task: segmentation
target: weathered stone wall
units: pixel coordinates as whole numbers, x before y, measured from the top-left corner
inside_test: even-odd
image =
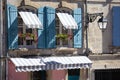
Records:
[[[58,0],[50,1],[52,0],[47,1],[41,0],[24,0],[24,1],[23,3],[23,0],[8,0],[9,1],[7,3],[11,4],[17,7],[24,3],[26,6],[27,5],[34,6],[32,7],[38,8],[46,6],[53,7],[54,8],[58,8],[58,6],[60,3],[61,1],[61,5],[64,7],[66,7],[72,9],[79,8],[77,7],[81,6],[81,3],[75,1],[71,2],[68,0],[64,1],[66,0],[56,1]],[[80,53],[82,54],[83,53],[82,50],[69,48],[68,49],[64,48],[60,48],[62,49],[49,49],[41,50],[37,50],[37,53],[36,51],[36,50],[29,51],[31,50],[23,51],[19,50],[17,51],[19,52],[15,52],[18,50],[15,51],[11,51],[13,52],[9,51],[9,54],[13,56],[14,55],[23,55],[21,54],[28,55],[34,55],[32,54],[36,55],[37,54],[37,55],[46,54],[46,52],[49,56],[49,54],[54,55],[66,55],[71,54],[72,55],[76,55]],[[26,54],[27,53],[29,54]]]
[[[92,23],[89,24],[88,33],[88,40],[89,44],[88,44],[90,49],[91,49],[93,53],[110,53],[111,51],[110,47],[112,44],[112,7],[115,6],[120,6],[120,1],[118,0],[88,0],[87,3],[88,6],[87,7],[88,13],[99,13],[103,12],[103,15],[108,21],[107,29],[103,32],[99,29],[97,22],[97,21],[99,17]]]
[[[61,2],[56,0],[54,1],[52,1],[48,0],[50,1],[38,0],[24,0],[25,3],[25,5],[29,5],[33,6],[37,8],[47,6],[54,7],[52,8],[57,8],[59,3]],[[77,2],[72,3],[68,1],[69,2],[62,0],[64,1],[61,1],[63,7],[67,7],[71,9],[77,8],[78,6],[79,5],[75,3]],[[12,4],[16,6],[20,6],[20,4],[23,0],[8,0],[8,3]],[[72,5],[72,6],[71,7],[71,5]]]
[[[110,47],[112,44],[112,7],[115,6],[120,6],[120,0],[87,0],[87,12],[90,13],[99,13],[103,12],[103,15],[108,21],[107,29],[103,32],[100,30],[97,22],[100,17],[96,17],[98,18],[92,23],[89,23],[88,32],[88,47],[92,52],[93,53],[110,53],[112,51]],[[61,2],[58,0],[47,0],[49,1],[41,0],[23,0],[25,1],[25,5],[31,5],[37,8],[45,6],[50,6],[54,8],[57,8],[59,3]],[[74,8],[82,7],[83,13],[83,22],[85,17],[85,15],[84,10],[85,12],[85,3],[84,5],[85,0],[61,0],[62,5],[63,7],[67,7],[71,9],[76,9]],[[8,0],[8,3],[12,4],[16,6],[20,6],[20,4],[22,0]],[[85,35],[86,35],[83,31],[84,34],[82,35],[84,36],[83,49],[86,45]],[[83,29],[85,29],[84,27],[84,23],[83,25]],[[83,52],[78,52],[81,53]]]

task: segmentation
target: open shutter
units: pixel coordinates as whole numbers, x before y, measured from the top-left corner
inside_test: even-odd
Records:
[[[44,8],[39,8],[38,11],[38,16],[43,25],[43,29],[38,29],[38,48],[54,48],[55,46],[55,9],[48,7],[42,7]]]
[[[44,16],[44,12],[45,14],[44,10],[45,12],[44,7],[41,8],[39,8],[38,11],[38,17],[43,25],[43,29],[38,29],[38,48],[45,48],[45,24],[44,19],[45,21]]]
[[[113,39],[113,46],[120,47],[120,7],[113,7],[113,33],[112,31]]]
[[[17,18],[18,14],[17,13],[17,7],[13,6],[14,5],[7,4],[7,16],[6,14],[7,18],[7,29],[8,35],[7,33],[8,37],[8,48],[10,49],[14,49],[18,48],[18,34],[17,36],[18,32],[18,25],[17,21],[18,23]]]
[[[75,29],[74,32],[74,48],[81,48],[82,46],[82,15],[81,8],[77,8],[79,9],[75,9],[74,12],[74,18],[77,23],[78,27],[78,29]]]
[[[45,14],[46,12],[45,16],[46,14],[45,20],[46,18],[45,23],[46,21],[45,27],[46,25],[46,48],[54,48],[55,46],[55,33],[56,35],[55,28],[55,9],[54,9],[50,7],[45,7],[45,12],[46,10]]]

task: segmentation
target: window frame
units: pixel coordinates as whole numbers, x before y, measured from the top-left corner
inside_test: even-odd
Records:
[[[23,45],[19,45],[19,42],[18,42],[18,48],[37,48],[37,39],[35,41],[31,39],[29,40],[29,39],[23,39]],[[20,6],[18,7],[18,11],[29,11],[29,12],[32,12],[37,14],[37,9],[35,7],[26,5],[26,6]],[[28,29],[27,26],[24,23],[20,15],[18,14],[18,28],[21,28],[22,27],[23,28],[23,34],[26,34],[26,31]],[[37,32],[37,29],[32,29],[32,33],[31,34],[35,35],[35,38],[37,38],[37,35],[39,35],[37,34],[38,32]],[[27,45],[27,40],[31,42],[31,45]],[[21,23],[19,24],[19,19],[21,19]],[[19,41],[19,36],[18,36],[18,41]],[[18,35],[20,34],[18,33]],[[30,29],[31,29],[31,28]],[[19,30],[19,29],[18,30]],[[19,32],[19,31],[18,31]]]
[[[58,18],[57,14],[55,18],[56,24],[56,36],[60,34],[65,34],[67,36],[67,40],[63,40],[63,39],[56,38],[56,46],[59,47],[73,47],[73,36],[74,38],[73,34],[74,36],[73,31],[72,29],[65,29],[64,27]],[[60,12],[65,13],[71,14],[72,15],[73,14],[73,10],[70,9],[66,7],[59,7],[61,8],[56,8],[56,13]],[[58,31],[58,29],[59,29],[59,30]]]

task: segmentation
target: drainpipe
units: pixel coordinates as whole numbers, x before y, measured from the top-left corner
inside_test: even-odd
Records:
[[[2,79],[3,75],[2,69],[3,71],[2,67],[3,69],[2,65],[3,67],[3,62],[2,58],[3,54],[3,49],[2,51],[3,47],[2,49],[3,46],[2,45],[2,41],[3,29],[2,30],[3,26],[2,22],[3,24],[2,14],[3,16],[2,12],[3,6],[2,8],[3,3],[2,5],[3,0],[0,0],[0,80],[4,80]]]
[[[6,25],[5,18],[5,13],[7,0],[0,0],[0,80],[7,80],[6,77],[7,76],[6,73],[7,69],[6,68],[6,63],[7,57],[6,59],[7,54],[7,50],[6,52],[7,49],[6,44],[6,34],[5,36],[6,32],[6,28],[4,27],[6,27],[5,23]]]
[[[3,14],[4,18],[4,22],[3,26],[5,26],[4,31],[4,41],[3,39],[4,46],[5,44],[3,51],[4,49],[4,63],[5,67],[4,68],[5,72],[4,75],[5,79],[3,80],[8,80],[8,75],[9,77],[8,72],[8,48],[7,44],[8,46],[7,42],[8,38],[7,40],[7,32],[8,32],[6,28],[7,24],[6,20],[7,22],[6,18],[7,19],[6,13],[7,7],[7,1],[9,0],[3,0],[4,2],[4,16]]]
[[[4,3],[3,5],[3,0],[0,0],[0,80],[5,80],[3,73],[4,75],[4,71],[3,66],[4,66],[3,55],[4,51],[3,53],[3,7]]]
[[[87,56],[89,55],[88,40],[88,27],[89,25],[88,24],[89,22],[87,18],[88,18],[87,7],[87,0],[85,0],[84,4],[85,2],[85,13],[84,11],[85,15],[85,27],[86,35],[85,33],[86,43],[86,49],[84,54]]]

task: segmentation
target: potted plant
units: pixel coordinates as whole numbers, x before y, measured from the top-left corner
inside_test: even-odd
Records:
[[[69,35],[65,34],[60,33],[62,34],[58,34],[57,33],[56,38],[63,40],[67,40],[68,36]]]
[[[35,38],[35,34],[31,33],[21,33],[23,34],[19,34],[19,37],[21,37],[25,39],[30,40],[28,39],[33,40]]]
[[[29,40],[33,40],[35,35],[32,33],[26,33],[26,39]]]

